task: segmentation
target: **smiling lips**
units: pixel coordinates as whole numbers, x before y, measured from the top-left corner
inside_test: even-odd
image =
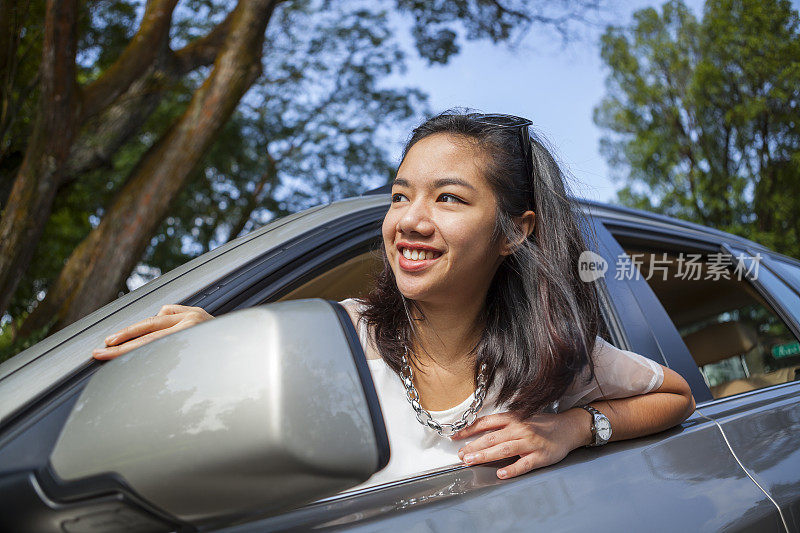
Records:
[[[442,255],[443,253],[431,247],[401,243],[396,246],[400,252],[399,259],[399,264],[402,269],[408,271],[418,271],[426,268]]]

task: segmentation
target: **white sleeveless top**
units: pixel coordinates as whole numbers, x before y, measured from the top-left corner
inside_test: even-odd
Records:
[[[440,436],[434,431],[419,423],[407,398],[402,381],[378,354],[375,343],[360,313],[364,305],[352,298],[340,302],[353,319],[366,355],[381,407],[390,443],[390,459],[386,467],[357,488],[393,481],[431,470],[461,464],[456,452],[476,437],[458,440]],[[623,398],[647,393],[660,387],[663,381],[663,370],[659,364],[634,352],[618,349],[598,336],[593,354],[595,380],[586,383],[589,372],[588,365],[573,382],[562,397],[545,411],[560,412],[599,399]],[[441,423],[455,423],[470,405],[474,397],[474,393],[459,404],[445,411],[429,411],[434,419]],[[478,415],[482,416],[508,411],[507,406],[496,404],[497,387],[493,384],[488,391],[482,408]]]

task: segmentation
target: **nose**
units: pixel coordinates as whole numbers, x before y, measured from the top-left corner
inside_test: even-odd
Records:
[[[422,201],[411,201],[407,207],[398,222],[397,229],[403,234],[409,234],[416,233],[423,236],[429,236],[433,234],[434,228],[426,202]]]

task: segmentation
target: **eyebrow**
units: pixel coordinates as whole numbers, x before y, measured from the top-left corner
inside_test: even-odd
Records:
[[[468,183],[468,182],[458,178],[454,178],[439,178],[433,182],[433,188],[438,189],[450,185],[462,186],[472,190],[476,191],[475,187]],[[407,187],[411,188],[410,182],[402,178],[398,178],[393,181],[393,185]]]

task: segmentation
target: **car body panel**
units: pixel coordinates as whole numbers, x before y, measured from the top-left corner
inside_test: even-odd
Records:
[[[355,494],[328,499],[273,518],[225,529],[226,532],[345,529],[359,531],[588,531],[694,531],[755,530],[766,533],[784,531],[774,506],[749,478],[729,453],[717,426],[700,416],[693,416],[680,426],[660,434],[629,441],[613,442],[601,448],[577,449],[557,464],[508,480],[498,480],[495,466],[459,468]]]
[[[731,448],[742,465],[762,488],[769,493],[780,508],[789,531],[800,531],[800,382],[795,381],[716,400],[702,406],[702,412],[719,423]]]

